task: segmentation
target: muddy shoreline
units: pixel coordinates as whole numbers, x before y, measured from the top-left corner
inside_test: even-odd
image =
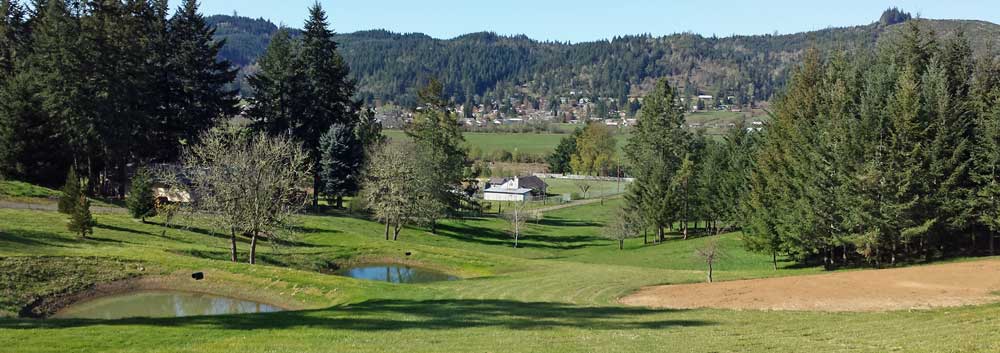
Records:
[[[103,297],[146,291],[167,291],[193,293],[219,296],[234,299],[258,302],[279,308],[283,310],[294,310],[298,307],[274,302],[261,297],[250,297],[219,292],[195,287],[188,282],[194,281],[189,277],[178,275],[168,275],[164,276],[147,276],[137,277],[111,282],[95,284],[86,289],[72,293],[56,295],[40,298],[22,308],[19,314],[21,318],[45,319],[70,306]]]

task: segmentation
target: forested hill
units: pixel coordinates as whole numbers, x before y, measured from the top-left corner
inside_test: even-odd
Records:
[[[807,48],[814,47],[825,50],[871,47],[882,37],[896,32],[904,19],[887,18],[884,14],[882,20],[868,25],[783,35],[736,36],[721,38],[689,34],[677,34],[661,37],[642,35],[618,37],[609,40],[574,44],[536,41],[523,36],[503,36],[490,33],[473,33],[450,39],[437,39],[421,34],[400,34],[382,30],[364,31],[338,35],[342,53],[359,83],[359,95],[366,100],[378,99],[410,106],[414,101],[413,89],[429,77],[436,77],[445,84],[446,94],[463,103],[466,98],[498,100],[524,96],[528,98],[567,96],[574,91],[579,95],[623,98],[647,92],[658,77],[668,77],[688,95],[735,96],[739,103],[768,100],[785,84],[791,69]],[[268,20],[219,15],[208,18],[209,24],[217,27],[216,36],[228,41],[221,55],[244,68],[244,72],[254,72],[253,61],[265,50],[271,34],[278,28]],[[958,20],[921,20],[936,32],[947,34],[962,30],[972,41],[978,55],[996,55],[1000,43],[988,43],[1000,37],[1000,26],[989,22]]]

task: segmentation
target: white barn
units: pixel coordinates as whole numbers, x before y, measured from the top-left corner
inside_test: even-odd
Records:
[[[505,201],[522,202],[530,199],[532,190],[525,188],[513,188],[493,187],[488,189],[484,190],[483,195],[484,200],[493,201]]]

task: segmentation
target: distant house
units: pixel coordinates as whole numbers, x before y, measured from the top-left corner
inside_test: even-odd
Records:
[[[484,191],[484,200],[509,201],[523,201],[528,200],[533,196],[542,196],[546,194],[548,185],[541,179],[535,176],[524,176],[526,177],[503,178],[494,177],[487,181],[486,187]]]
[[[509,201],[520,202],[529,200],[531,196],[531,189],[521,188],[517,189],[499,188],[491,188],[484,191],[484,200],[493,201]]]
[[[192,183],[191,179],[183,171],[180,165],[173,164],[156,164],[149,167],[155,177],[151,187],[153,192],[154,199],[161,202],[178,203],[191,203],[194,199],[189,191],[171,186],[171,183],[161,179],[156,180],[163,177],[172,178],[176,178],[175,182],[185,185],[189,189]]]

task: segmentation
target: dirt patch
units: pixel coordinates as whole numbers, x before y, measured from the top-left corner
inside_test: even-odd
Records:
[[[1000,298],[993,293],[1000,291],[1000,260],[982,261],[881,270],[869,270],[829,274],[697,284],[657,286],[644,288],[634,294],[621,298],[620,302],[626,305],[662,308],[711,308],[769,310],[841,311],[882,311],[962,306],[999,302]]]

